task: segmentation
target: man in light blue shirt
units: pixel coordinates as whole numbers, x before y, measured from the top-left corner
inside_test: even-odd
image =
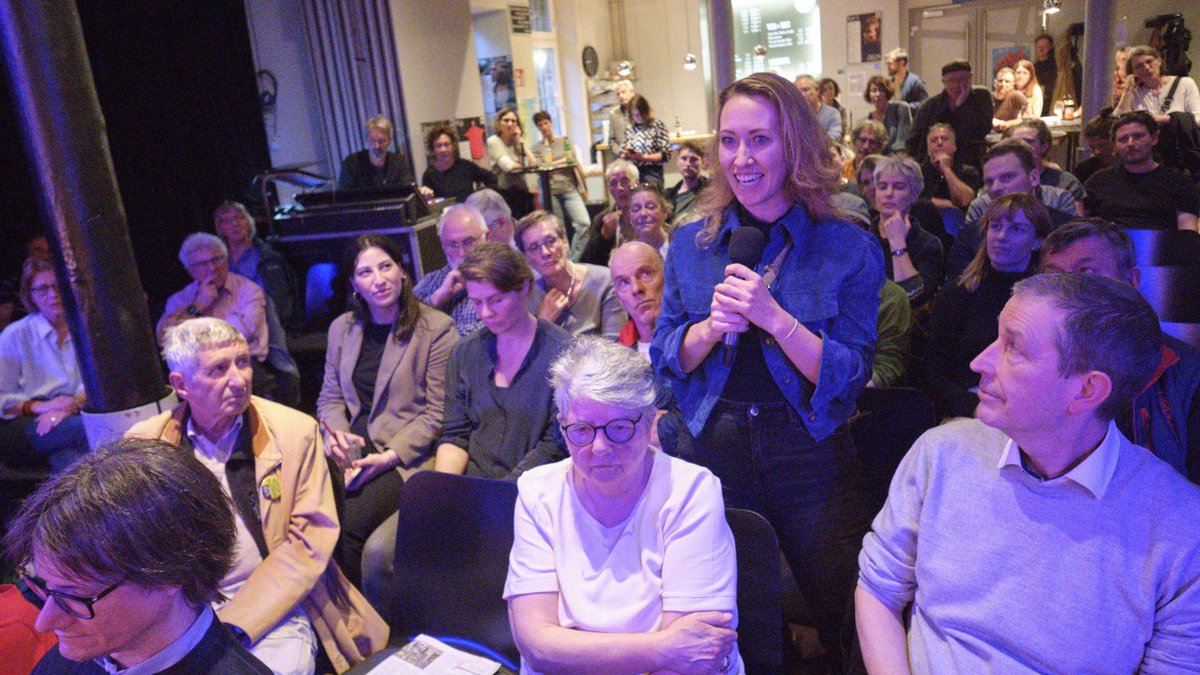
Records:
[[[840,115],[836,109],[823,103],[820,97],[818,83],[812,75],[802,74],[795,79],[795,85],[803,93],[809,104],[811,111],[816,118],[818,123],[826,132],[833,141],[841,143],[843,139],[843,132]]]
[[[1155,456],[1125,439],[1113,421],[1154,372],[1161,358],[1162,338],[1154,312],[1133,287],[1098,275],[1046,274],[1020,281],[999,318],[999,337],[971,363],[981,377],[976,418],[958,420],[929,431],[920,438],[899,466],[886,503],[863,542],[856,602],[857,625],[866,667],[872,672],[1190,672],[1200,671],[1200,490]]]

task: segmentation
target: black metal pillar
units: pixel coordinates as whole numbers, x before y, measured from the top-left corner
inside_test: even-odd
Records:
[[[5,0],[0,3],[0,38],[5,66],[12,86],[24,143],[38,187],[40,201],[83,381],[88,393],[87,413],[112,413],[128,410],[161,400],[166,392],[147,306],[138,276],[112,162],[76,7],[72,0]]]

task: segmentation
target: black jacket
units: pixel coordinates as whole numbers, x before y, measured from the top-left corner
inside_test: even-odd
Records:
[[[272,671],[245,649],[215,617],[198,644],[184,658],[173,666],[158,672],[164,675],[207,675],[217,673],[224,675],[271,675]],[[45,654],[33,671],[33,675],[107,675],[107,671],[99,664],[92,660],[77,662],[69,660],[61,655],[57,645]]]

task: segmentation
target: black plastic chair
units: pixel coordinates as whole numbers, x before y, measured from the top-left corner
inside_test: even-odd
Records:
[[[1200,234],[1192,230],[1129,228],[1125,232],[1133,239],[1136,255],[1136,264],[1140,266],[1179,266],[1200,265]]]
[[[737,564],[737,594],[739,651],[749,674],[783,672],[783,663],[780,554],[775,532],[767,520],[754,511],[732,508],[726,508],[726,518],[735,539]]]
[[[502,597],[513,539],[513,517],[518,491],[514,483],[426,471],[411,475],[401,492],[393,587],[389,590],[392,642],[402,644],[417,633],[465,638],[492,649],[517,664],[520,657],[510,631],[506,604]]]
[[[899,463],[919,436],[937,423],[932,403],[923,391],[906,388],[866,388],[858,399],[858,414],[851,419],[849,427],[858,455],[863,466],[868,489],[868,505],[874,515],[882,508],[886,500],[891,480]]]
[[[1139,290],[1159,316],[1160,321],[1178,323],[1200,323],[1200,265],[1142,266]]]
[[[1188,323],[1168,322],[1164,321],[1160,323],[1163,333],[1169,335],[1195,347],[1200,348],[1200,323]]]

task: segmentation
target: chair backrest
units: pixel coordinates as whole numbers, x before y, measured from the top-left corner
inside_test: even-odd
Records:
[[[1187,343],[1195,347],[1200,348],[1200,323],[1183,323],[1160,321],[1163,333]]]
[[[469,639],[493,649],[515,663],[520,657],[510,631],[506,604],[502,597],[513,539],[513,516],[518,492],[514,483],[427,471],[412,474],[401,491],[394,568],[394,588],[388,590],[393,639],[403,639],[422,632],[436,636],[448,635]]]
[[[857,400],[859,414],[852,418],[849,427],[859,457],[863,466],[868,489],[868,505],[872,513],[879,512],[886,500],[892,477],[900,462],[919,436],[935,425],[936,421],[933,405],[923,391],[906,388],[866,388]]]
[[[1133,239],[1136,255],[1136,264],[1140,266],[1157,266],[1200,265],[1200,233],[1190,230],[1168,229],[1126,228],[1126,233]]]
[[[1153,308],[1161,321],[1181,323],[1200,323],[1200,265],[1189,265],[1185,266],[1142,266],[1139,290]]]
[[[737,564],[738,600],[738,647],[748,673],[783,673],[783,660],[780,553],[775,532],[767,520],[753,511],[733,508],[726,508],[726,518],[735,539]]]
[[[939,209],[942,219],[943,226],[947,234],[955,238],[958,232],[965,223],[965,211],[956,207],[946,207]]]
[[[305,283],[304,308],[304,323],[311,321],[327,309],[327,304],[334,294],[332,283],[337,272],[337,265],[331,262],[315,263],[307,270]]]

